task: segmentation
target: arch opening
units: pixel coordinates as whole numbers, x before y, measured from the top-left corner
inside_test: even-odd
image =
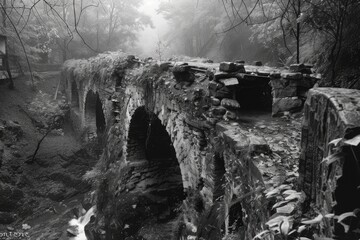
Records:
[[[126,157],[130,168],[132,168],[131,176],[127,182],[131,182],[131,193],[139,193],[151,200],[148,207],[151,208],[156,222],[162,223],[172,220],[179,214],[178,209],[184,198],[184,194],[181,171],[171,139],[168,133],[158,117],[154,113],[150,112],[144,107],[140,107],[134,113],[130,122],[127,143],[127,153]]]
[[[225,186],[224,186],[226,182],[225,179],[225,172],[226,174],[225,163],[223,158],[220,154],[216,153],[214,157],[214,166],[213,175],[214,183],[213,198],[213,202],[217,201],[222,199],[225,193]]]
[[[101,101],[99,95],[90,90],[87,95],[86,97],[85,108],[85,120],[86,126],[89,130],[89,134],[95,135],[95,137],[96,137],[104,133],[106,126],[105,118]]]
[[[239,103],[241,107],[241,111],[254,111],[271,112],[272,108],[272,97],[270,83],[269,85],[270,79],[269,81],[256,84],[252,85],[248,85],[237,88],[235,92],[235,98]]]
[[[71,108],[75,110],[76,111],[80,110],[79,109],[79,97],[78,88],[76,82],[77,81],[73,81],[71,87]]]

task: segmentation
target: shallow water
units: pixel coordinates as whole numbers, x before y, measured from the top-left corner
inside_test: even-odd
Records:
[[[88,210],[85,215],[82,216],[77,219],[73,219],[69,221],[69,225],[72,226],[77,226],[78,231],[78,235],[74,237],[68,238],[71,240],[87,240],[85,233],[84,227],[89,223],[91,216],[95,215],[95,206],[94,206]]]

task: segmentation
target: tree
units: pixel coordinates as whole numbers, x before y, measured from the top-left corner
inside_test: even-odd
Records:
[[[312,60],[324,74],[328,85],[337,86],[341,86],[344,79],[340,80],[348,73],[343,69],[349,69],[349,65],[355,67],[354,63],[360,63],[358,43],[360,39],[359,26],[359,14],[358,14],[360,2],[356,0],[346,0],[342,1],[334,0],[259,0],[255,1],[243,0],[222,0],[225,12],[228,14],[230,26],[224,32],[229,31],[237,27],[241,24],[249,24],[254,32],[254,37],[266,43],[271,43],[278,42],[277,39],[283,38],[283,46],[291,57],[296,51],[296,63],[306,60]],[[360,74],[354,74],[358,77]]]
[[[18,55],[19,43],[23,41],[25,55],[28,55],[31,62],[38,61],[46,61],[54,57],[54,53],[61,52],[62,61],[72,57],[89,57],[101,51],[114,50],[121,48],[131,47],[136,39],[136,32],[146,25],[151,23],[148,17],[139,11],[138,8],[141,4],[142,0],[64,0],[23,0],[19,1],[12,1],[4,8],[10,13],[7,22],[15,23],[13,27],[6,26],[3,30],[7,31],[13,43],[11,50]]]
[[[230,26],[223,31],[226,32],[234,29],[243,24],[249,25],[254,33],[253,37],[257,38],[260,42],[265,42],[265,44],[270,44],[279,43],[279,39],[283,42],[281,47],[289,53],[287,55],[292,56],[295,51],[296,55],[296,62],[299,63],[301,59],[300,51],[301,43],[301,36],[308,31],[301,20],[302,14],[308,8],[308,4],[303,0],[259,0],[255,1],[237,0],[222,0],[225,11],[233,14],[228,14]],[[286,56],[285,52],[281,49],[280,53]]]
[[[360,40],[360,28],[359,30],[360,18],[359,14],[360,6],[360,2],[356,0],[344,0],[340,1],[330,0],[316,0],[314,1],[306,0],[311,6],[305,19],[311,26],[314,33],[316,33],[316,37],[322,39],[320,47],[317,56],[322,62],[320,66],[326,74],[328,80],[332,86],[338,86],[343,85],[336,78],[341,77],[338,73],[345,69],[356,68],[360,62],[359,51],[360,53],[360,47],[358,43]]]
[[[167,42],[172,44],[174,51],[175,52],[184,54],[188,56],[205,56],[207,51],[216,43],[214,28],[216,29],[220,17],[222,17],[218,7],[218,1],[216,0],[205,1],[201,0],[197,2],[197,3],[191,0],[185,0],[183,1],[174,1],[162,2],[158,11],[160,13],[170,22],[172,27],[166,36]]]

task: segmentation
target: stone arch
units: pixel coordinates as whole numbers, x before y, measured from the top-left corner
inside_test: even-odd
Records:
[[[79,104],[80,106],[79,97],[79,92],[76,81],[73,81],[71,85],[71,108],[77,111],[79,110]]]
[[[166,210],[169,218],[174,216],[175,210],[183,200],[183,187],[181,171],[172,142],[168,133],[157,116],[142,106],[137,108],[131,117],[127,141],[127,147],[126,158],[130,166],[134,167],[132,174],[133,176],[137,175],[142,176],[140,180],[135,182],[133,186],[133,191],[139,191],[143,194],[151,195],[153,200],[155,198],[157,203],[166,203],[160,211]]]
[[[106,122],[103,110],[102,102],[101,101],[98,93],[94,93],[91,89],[87,94],[86,96],[85,105],[85,126],[89,129],[89,133],[94,134],[97,136],[104,133],[106,126]]]

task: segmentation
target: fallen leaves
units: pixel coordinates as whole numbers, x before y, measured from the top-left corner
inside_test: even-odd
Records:
[[[358,146],[360,143],[360,135],[358,135],[350,139],[348,139],[345,141],[344,142],[345,145],[356,146]]]
[[[26,223],[24,224],[22,224],[22,228],[23,230],[27,230],[31,228],[31,226]]]
[[[303,224],[309,225],[319,223],[322,221],[323,217],[322,213],[321,215],[320,213],[318,216],[314,218],[315,219],[301,221],[302,225]]]
[[[332,154],[328,156],[321,161],[321,163],[326,163],[326,165],[329,165],[336,161],[340,161],[344,159],[344,156],[342,152],[338,152],[333,154]]]
[[[295,203],[289,203],[281,207],[276,208],[276,212],[280,214],[291,214],[295,209]]]

